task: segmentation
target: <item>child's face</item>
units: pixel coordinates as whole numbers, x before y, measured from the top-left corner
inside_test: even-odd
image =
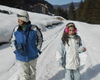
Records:
[[[19,19],[18,18],[18,22],[20,26],[23,24],[23,21]]]
[[[69,32],[68,33],[69,35],[73,35],[75,32],[74,33],[75,28],[73,27],[69,27]]]

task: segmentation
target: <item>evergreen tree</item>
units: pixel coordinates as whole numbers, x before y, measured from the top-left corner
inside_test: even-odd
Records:
[[[89,23],[96,23],[96,24],[100,23],[100,0],[85,0],[83,10],[81,14],[81,20]]]
[[[64,18],[67,19],[68,19],[68,13],[67,9],[65,9],[64,14]]]
[[[73,2],[72,2],[69,7],[68,16],[69,19],[71,20],[75,20],[75,8]]]
[[[92,11],[91,7],[92,9],[91,4],[93,6],[91,2],[93,0],[85,0],[84,5],[84,6],[81,16],[82,14],[81,19],[82,21],[90,23],[91,17],[90,17],[92,13]]]
[[[65,17],[63,18],[68,19],[67,14],[67,10],[62,9],[64,8],[58,7],[55,11],[55,15]]]
[[[77,10],[76,11],[76,20],[81,21],[81,13],[83,9],[83,0],[81,0],[81,1]]]
[[[91,7],[94,9],[92,9],[91,22],[91,23],[100,24],[100,0],[95,0],[93,3],[94,6]]]
[[[58,7],[55,12],[55,15],[60,16],[61,16],[61,14],[62,8],[60,7]]]

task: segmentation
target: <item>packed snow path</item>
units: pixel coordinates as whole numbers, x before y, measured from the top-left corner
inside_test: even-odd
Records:
[[[64,73],[65,73],[64,69],[61,69],[59,70],[56,64],[56,60],[55,53],[57,47],[57,43],[58,43],[61,37],[66,24],[69,22],[74,22],[78,29],[78,33],[81,37],[83,42],[83,44],[87,49],[87,51],[81,54],[80,53],[81,63],[80,69],[81,75],[82,80],[100,80],[100,58],[99,60],[100,53],[100,49],[99,51],[100,46],[98,42],[99,42],[100,37],[97,39],[96,39],[100,33],[98,33],[100,30],[100,29],[97,25],[96,28],[91,29],[90,27],[96,25],[91,25],[84,23],[72,21],[64,21],[62,24],[48,28],[45,32],[41,32],[43,33],[44,40],[42,49],[42,53],[38,59],[37,68],[37,80],[63,80],[64,78]],[[2,69],[2,73],[0,70],[0,80],[18,80],[19,77],[18,72],[18,66],[17,61],[16,61],[13,53],[10,47],[9,48],[9,44],[5,44],[7,45],[0,46],[1,51],[0,52],[5,53],[3,54],[4,55],[0,54],[0,58],[2,59],[0,62],[1,66],[6,66],[4,67],[6,68],[2,67],[2,68],[0,67]],[[4,62],[8,63],[9,64],[2,65]],[[4,58],[4,59],[2,58],[3,56]],[[94,42],[95,40],[95,44]]]

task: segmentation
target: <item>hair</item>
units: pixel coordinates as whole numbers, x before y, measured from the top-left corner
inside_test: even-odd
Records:
[[[69,37],[68,33],[65,32],[65,28],[63,34],[63,35],[61,39],[64,45],[65,45],[66,42],[68,45],[70,44],[68,44],[69,38]],[[69,28],[71,27],[74,27],[76,30],[75,24],[73,23],[69,23],[65,26]],[[73,34],[76,35],[76,33]]]

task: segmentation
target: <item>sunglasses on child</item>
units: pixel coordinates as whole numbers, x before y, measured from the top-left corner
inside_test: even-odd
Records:
[[[25,16],[17,14],[17,17],[25,17],[28,18]]]

